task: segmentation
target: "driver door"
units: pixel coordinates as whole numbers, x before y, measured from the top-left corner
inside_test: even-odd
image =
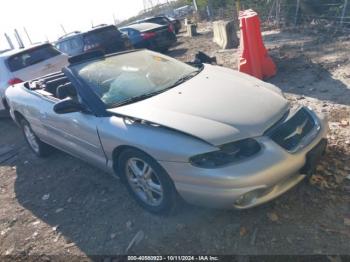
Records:
[[[92,114],[80,112],[76,112],[63,114],[56,114],[53,109],[56,102],[61,101],[57,99],[57,101],[49,104],[46,108],[41,110],[40,118],[45,130],[45,140],[50,144],[65,152],[97,165],[102,168],[106,168],[106,158],[98,135],[97,126],[98,118]]]

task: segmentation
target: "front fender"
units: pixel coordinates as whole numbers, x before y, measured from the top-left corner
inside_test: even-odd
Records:
[[[188,162],[189,157],[201,153],[215,150],[216,148],[206,142],[193,137],[158,125],[154,125],[140,121],[136,121],[121,117],[112,116],[107,118],[101,118],[98,128],[102,145],[109,160],[112,160],[114,149],[120,146],[130,146],[135,147],[145,152],[154,158],[159,161]]]

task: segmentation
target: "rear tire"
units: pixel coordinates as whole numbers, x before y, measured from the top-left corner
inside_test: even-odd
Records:
[[[132,196],[136,199],[137,203],[151,213],[160,214],[169,214],[174,212],[178,200],[178,196],[174,185],[168,174],[166,172],[153,158],[141,151],[136,149],[127,149],[120,154],[118,164],[120,176],[122,180],[126,185],[128,190]]]
[[[28,121],[24,119],[23,118],[20,122],[25,139],[31,150],[39,157],[45,157],[49,155],[52,151],[52,147],[45,143],[40,140],[35,134],[30,125]]]

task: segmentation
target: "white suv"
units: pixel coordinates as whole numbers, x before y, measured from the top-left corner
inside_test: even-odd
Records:
[[[47,43],[30,47],[28,48],[11,50],[0,54],[0,111],[4,111],[6,108],[6,102],[4,96],[5,90],[10,86],[21,82],[26,81],[59,71],[65,66],[68,65],[68,57],[56,49],[50,44]]]

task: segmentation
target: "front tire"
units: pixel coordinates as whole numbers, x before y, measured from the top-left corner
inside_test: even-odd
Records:
[[[141,206],[150,212],[158,214],[168,214],[175,210],[177,199],[177,193],[174,184],[166,172],[153,158],[139,150],[133,149],[127,149],[121,153],[118,163],[121,178],[125,183],[128,189],[131,194]]]
[[[35,134],[30,125],[28,121],[24,119],[22,119],[20,123],[21,123],[23,133],[26,141],[32,151],[39,157],[45,157],[49,155],[51,153],[52,149],[49,145],[41,141]]]

